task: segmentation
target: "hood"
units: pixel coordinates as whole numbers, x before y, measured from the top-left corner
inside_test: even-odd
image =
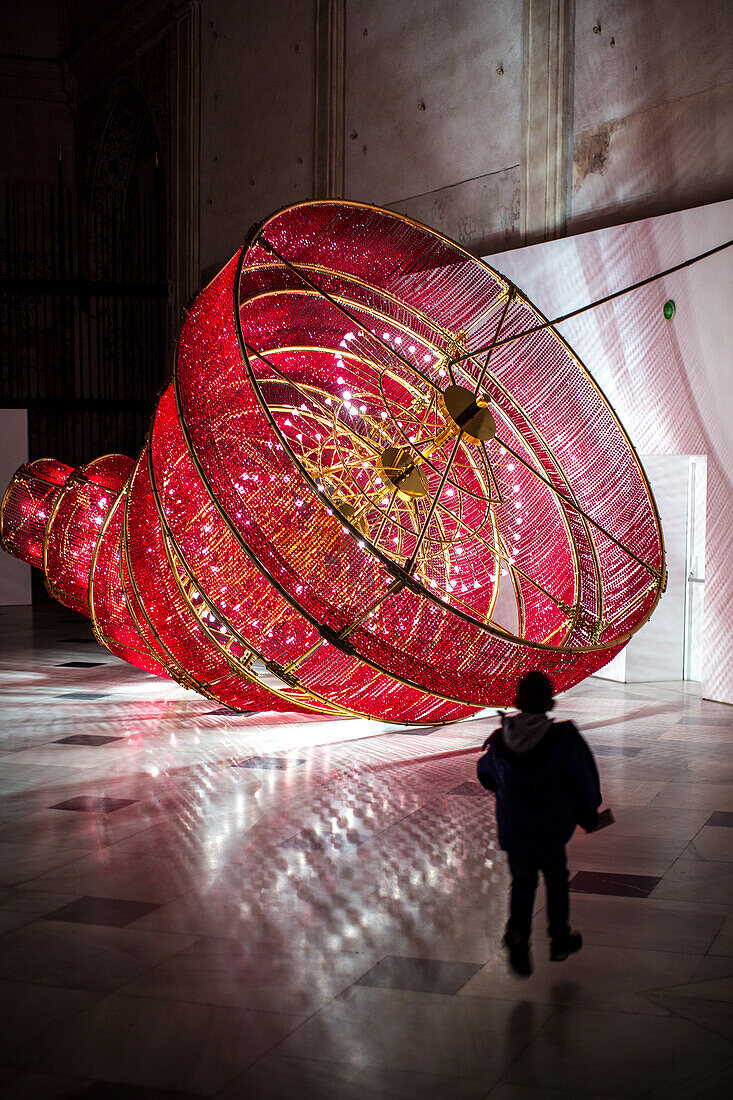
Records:
[[[502,721],[502,735],[506,748],[517,753],[527,752],[536,746],[552,724],[552,720],[543,714],[537,714],[520,712],[516,715],[504,717]]]

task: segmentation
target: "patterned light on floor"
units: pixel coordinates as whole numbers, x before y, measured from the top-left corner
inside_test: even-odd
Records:
[[[561,691],[607,663],[650,616],[666,583],[662,534],[648,482],[626,435],[602,393],[564,340],[508,281],[440,235],[388,211],[346,202],[314,202],[287,208],[252,231],[246,244],[190,306],[180,338],[174,380],[159,401],[148,442],[136,462],[110,455],[75,471],[48,458],[20,467],[5,496],[0,527],[4,548],[45,571],[49,590],[62,602],[91,616],[97,638],[115,654],[237,709],[322,711],[421,724],[456,720],[488,705],[508,704],[521,673],[541,666]]]

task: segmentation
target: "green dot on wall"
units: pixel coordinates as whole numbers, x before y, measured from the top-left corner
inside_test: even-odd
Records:
[[[670,299],[665,302],[663,308],[663,313],[666,320],[671,320],[675,314],[676,310],[676,305],[674,300]]]

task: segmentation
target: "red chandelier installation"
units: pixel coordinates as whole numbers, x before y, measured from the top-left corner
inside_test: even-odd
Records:
[[[0,529],[5,549],[44,571],[52,595],[91,617],[97,639],[119,657],[238,710],[315,711],[413,723],[448,722],[511,700],[520,675],[542,667],[560,692],[606,664],[651,615],[666,581],[661,527],[647,479],[618,419],[590,375],[551,324],[506,279],[444,237],[394,213],[355,203],[324,201],[291,206],[252,230],[245,245],[189,307],[180,338],[173,381],[159,400],[147,443],[137,460],[108,455],[76,470],[47,458],[18,470],[3,500]]]

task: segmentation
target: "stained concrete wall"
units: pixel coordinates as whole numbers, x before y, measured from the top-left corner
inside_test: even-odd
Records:
[[[204,283],[236,251],[250,226],[284,205],[311,197],[313,169],[315,62],[315,0],[203,0],[201,27],[201,211],[200,230],[201,266]]]
[[[572,206],[569,227],[575,231],[729,197],[733,192],[733,4],[730,0],[698,0],[692,5],[673,0],[576,0],[575,38]]]
[[[477,251],[499,242],[518,242],[522,85],[522,0],[485,3],[474,0],[347,0],[345,42],[345,196],[389,207],[424,222]]]

